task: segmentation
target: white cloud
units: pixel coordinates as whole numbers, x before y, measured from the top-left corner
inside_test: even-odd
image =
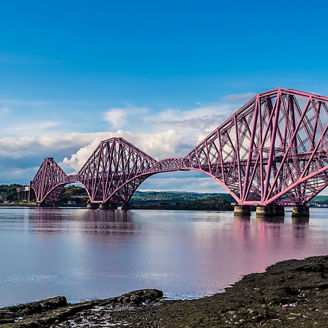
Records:
[[[203,106],[187,111],[172,109],[166,110],[162,112],[156,117],[152,120],[159,126],[169,126],[173,128],[187,130],[192,131],[193,134],[198,134],[202,138],[203,138],[214,129],[228,117],[231,115],[235,108],[236,107],[228,104],[215,104],[207,106]]]
[[[109,132],[106,138],[115,136],[124,138],[138,147],[151,156],[157,159],[163,159],[167,157],[183,157],[192,149],[227,117],[233,112],[234,106],[222,104],[215,104],[211,105],[198,107],[188,111],[176,109],[168,109],[161,112],[151,114],[150,111],[144,108],[136,108],[132,107],[128,109],[134,124],[137,120],[144,128],[140,130],[149,132],[136,132],[124,130],[118,130],[115,132]],[[89,157],[102,139],[104,139],[103,133],[96,136],[92,135],[92,141],[84,146],[74,153],[64,158],[61,164],[68,170],[79,170]],[[108,113],[116,112],[111,118],[115,117],[117,112],[122,113],[122,110],[115,109],[111,109]],[[145,111],[148,111],[148,115],[144,115]]]
[[[172,156],[178,153],[182,156],[181,149],[182,145],[181,140],[182,136],[175,131],[171,129],[166,131],[155,133],[131,133],[133,132],[119,130],[115,132],[94,134],[90,135],[90,143],[82,147],[76,152],[70,156],[64,158],[61,164],[68,170],[73,170],[78,171],[83,165],[98,145],[100,141],[112,137],[122,137],[124,138],[151,156],[157,159],[161,159]]]
[[[47,121],[32,122],[24,123],[17,123],[3,128],[2,134],[7,133],[5,134],[12,135],[17,135],[15,136],[21,135],[25,136],[34,135],[34,136],[42,134],[51,129],[60,125],[60,122],[47,120]]]
[[[151,156],[158,160],[170,157],[183,157],[237,108],[233,104],[221,104],[199,105],[191,110],[171,109],[165,109],[159,112],[147,108],[128,106],[124,108],[111,108],[104,115],[104,120],[112,125],[113,130],[91,133],[58,131],[64,125],[60,122],[48,120],[36,122],[28,122],[17,125],[14,129],[8,126],[13,136],[0,138],[0,157],[2,161],[2,166],[7,165],[16,167],[16,163],[21,163],[21,168],[8,173],[8,177],[12,176],[13,182],[17,180],[20,173],[21,180],[27,181],[33,178],[36,171],[36,165],[40,165],[44,157],[53,157],[67,173],[73,173],[78,171],[96,148],[101,140],[116,136],[124,138]],[[204,181],[199,178],[190,176],[189,180],[180,179],[179,181],[162,178],[152,180],[154,183],[144,185],[156,190],[156,182],[159,189],[199,191],[215,190],[216,183],[211,187],[212,180],[206,176]],[[8,181],[6,176],[0,173],[0,179]],[[175,182],[179,184],[178,189],[174,189]],[[120,129],[124,124],[124,130]]]
[[[140,187],[140,191],[176,191],[199,192],[225,192],[225,190],[220,184],[210,177],[200,172],[197,176],[193,176],[192,171],[186,171],[184,172],[174,172],[164,173],[152,176],[145,181]]]
[[[110,123],[113,128],[119,128],[125,125],[126,121],[126,116],[127,114],[125,110],[123,109],[118,108],[114,108],[109,110],[105,113],[105,120]]]
[[[40,136],[29,136],[7,137],[0,138],[0,157],[12,159],[17,158],[21,158],[28,156],[38,157],[42,160],[44,156],[50,156],[54,153],[58,154],[59,153],[66,154],[87,144],[93,142],[91,141],[107,137],[109,133],[79,133],[59,133],[47,134]]]
[[[35,167],[29,168],[31,167],[25,168],[18,168],[15,167],[11,168],[6,168],[1,170],[2,183],[9,184],[20,181],[22,179],[26,180],[23,182],[27,183],[29,181],[25,178],[31,176],[31,172],[36,173],[39,168],[40,167]]]
[[[252,92],[246,92],[248,93],[234,94],[227,95],[222,97],[222,100],[226,101],[237,102],[245,102],[253,98],[256,94]]]
[[[150,112],[149,108],[142,107],[128,106],[129,107],[115,108],[111,108],[107,110],[104,114],[104,117],[105,121],[109,122],[113,128],[121,128],[126,125],[132,122],[135,123],[137,120],[137,122],[141,122],[143,117]]]

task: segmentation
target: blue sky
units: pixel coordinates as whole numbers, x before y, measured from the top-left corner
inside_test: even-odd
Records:
[[[274,1],[117,1],[12,1],[0,2],[0,183],[28,183],[33,177],[44,156],[53,156],[69,173],[77,170],[100,140],[115,135],[123,136],[157,158],[169,156],[182,156],[203,137],[256,93],[279,87],[292,88],[328,95],[327,32],[326,14],[328,5],[323,1]],[[153,176],[140,189],[206,191],[223,191],[210,178],[189,172]]]

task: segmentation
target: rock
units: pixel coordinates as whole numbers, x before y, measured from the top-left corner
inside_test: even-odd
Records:
[[[133,304],[137,305],[141,304],[142,300],[142,297],[138,295],[132,295],[130,298],[131,303],[135,303]]]
[[[133,305],[139,305],[143,303],[150,303],[154,301],[156,301],[163,297],[163,292],[159,290],[155,289],[145,289],[143,290],[139,290],[133,291],[126,293],[119,297],[106,300],[103,301],[106,303],[110,303],[108,302],[115,303],[116,300],[118,303],[125,304],[133,303]]]
[[[125,304],[126,304],[130,302],[130,298],[128,297],[123,297],[122,301],[124,305]]]
[[[16,319],[27,316],[42,313],[51,310],[66,306],[67,302],[66,298],[62,296],[51,298],[45,300],[39,301],[23,304],[11,306],[0,309],[0,322],[4,323],[5,322],[12,322]]]

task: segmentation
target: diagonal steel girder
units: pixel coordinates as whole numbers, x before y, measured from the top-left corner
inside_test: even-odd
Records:
[[[328,98],[322,96],[290,89],[276,89],[258,94],[219,126],[183,158],[171,158],[158,161],[122,138],[112,138],[102,141],[80,170],[76,175],[67,176],[53,159],[45,159],[31,184],[39,203],[56,200],[62,187],[67,183],[77,182],[82,184],[87,191],[90,201],[94,203],[127,203],[140,184],[152,174],[181,170],[198,170],[210,176],[222,185],[235,199],[239,205],[266,205],[270,204],[285,205],[305,204],[328,185]]]

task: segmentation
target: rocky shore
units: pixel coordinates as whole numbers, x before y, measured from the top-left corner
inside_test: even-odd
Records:
[[[328,327],[328,256],[306,258],[305,260],[291,260],[280,262],[267,268],[266,272],[247,275],[223,293],[195,300],[185,300],[169,301],[164,299],[161,291],[153,289],[134,291],[121,296],[102,300],[96,300],[75,304],[68,304],[65,297],[57,297],[37,302],[8,307],[0,309],[0,328],[51,327],[160,327],[180,328],[196,327]]]

